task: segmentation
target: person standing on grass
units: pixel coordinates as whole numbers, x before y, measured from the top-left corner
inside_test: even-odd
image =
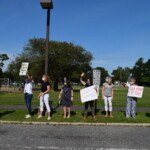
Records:
[[[25,79],[24,92],[24,97],[28,111],[28,114],[24,117],[26,118],[30,118],[32,116],[32,112],[31,103],[33,96],[32,87],[33,89],[33,80],[32,75],[28,75],[28,72],[27,74],[27,78]]]
[[[130,118],[131,117],[135,118],[136,116],[136,109],[137,99],[138,98],[134,97],[127,96],[126,105],[126,118]],[[124,84],[126,85],[124,86],[129,88],[128,91],[130,88],[130,87],[134,86],[138,86],[136,82],[136,79],[132,77],[130,78],[130,82],[127,82],[127,84]]]
[[[66,81],[62,89],[61,90],[59,95],[59,99],[61,99],[60,104],[61,105],[63,106],[64,112],[64,118],[66,118],[66,115],[68,109],[68,114],[67,118],[70,118],[70,114],[71,116],[70,111],[73,100],[73,89],[69,81]]]
[[[92,99],[91,101],[85,102],[84,116],[83,119],[86,119],[87,118],[88,106],[90,105],[92,113],[93,119],[96,120],[97,120],[95,113],[94,102]],[[85,74],[86,73],[82,73],[80,79],[80,81],[82,84],[83,85],[86,87],[92,86],[91,80],[88,78],[86,82],[85,81],[84,82],[82,78]]]
[[[110,113],[110,117],[113,117],[112,112],[112,104],[114,92],[112,81],[112,78],[110,77],[106,77],[105,82],[102,87],[102,100],[104,100],[105,109],[106,115],[105,113],[105,117],[108,117],[108,109]]]
[[[39,100],[40,98],[40,112],[38,116],[38,119],[42,117],[42,114],[44,110],[44,103],[45,105],[47,110],[48,116],[47,120],[50,120],[51,119],[50,114],[51,111],[49,103],[49,99],[50,85],[49,79],[48,75],[43,75],[42,80],[41,87],[41,91],[39,95],[38,96]]]

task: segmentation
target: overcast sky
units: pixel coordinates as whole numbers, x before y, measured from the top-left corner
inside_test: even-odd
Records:
[[[111,73],[111,71],[119,66],[124,67],[133,67],[134,63],[139,59],[137,58],[143,57],[146,62],[150,57],[150,0],[53,0],[54,8],[51,12],[51,19],[50,38],[51,40],[72,42],[76,45],[80,45],[92,53],[95,59],[92,62],[92,66],[95,67],[99,66],[104,67]],[[23,46],[27,43],[30,38],[45,38],[46,26],[46,10],[43,10],[40,5],[40,0],[1,0],[0,7],[0,53],[7,53],[11,60],[19,53],[21,53],[23,49]],[[5,63],[5,69],[6,67],[9,62]]]

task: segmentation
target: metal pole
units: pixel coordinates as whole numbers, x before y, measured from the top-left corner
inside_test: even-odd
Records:
[[[45,56],[45,73],[47,76],[48,72],[48,56],[49,42],[49,38],[50,24],[50,9],[47,9],[47,20],[46,33],[46,43]]]

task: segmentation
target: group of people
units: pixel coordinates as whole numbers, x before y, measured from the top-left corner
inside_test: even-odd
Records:
[[[39,111],[37,119],[41,118],[44,110],[44,106],[46,106],[47,114],[48,118],[46,119],[49,120],[51,119],[51,108],[49,104],[49,95],[51,88],[48,75],[43,75],[41,85],[41,91],[39,95],[38,96],[39,101],[40,99],[40,104]],[[71,106],[73,103],[73,98],[74,94],[73,89],[70,82],[66,80],[59,94],[60,104],[62,107],[63,105],[63,112],[64,110],[63,118],[70,118],[71,114]],[[114,93],[114,86],[112,83],[112,78],[108,76],[108,77],[105,78],[105,82],[102,87],[102,100],[104,100],[105,116],[106,117],[108,117],[110,114],[110,117],[113,117],[112,110],[112,104]],[[28,110],[28,114],[24,117],[26,118],[30,118],[32,115],[31,103],[33,95],[32,89],[33,85],[33,79],[32,75],[28,75],[27,73],[27,78],[25,79],[24,96],[26,104]],[[137,98],[127,96],[126,111],[126,118],[132,117],[135,118],[136,116],[136,108]],[[89,104],[91,109],[92,115],[94,120],[97,120],[95,112],[94,102],[92,99],[91,101],[85,102],[84,105],[84,114],[83,119],[86,119],[87,117],[88,110]],[[82,73],[80,77],[80,83],[86,87],[92,86],[92,81],[89,77],[85,82],[83,79],[83,78],[85,75],[85,73]],[[125,84],[126,87],[137,86],[135,78],[130,78],[130,81]],[[97,90],[96,87],[95,90]],[[68,114],[67,112],[68,110]]]

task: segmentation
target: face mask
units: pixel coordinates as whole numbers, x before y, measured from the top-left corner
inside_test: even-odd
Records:
[[[130,82],[131,85],[133,85],[133,82]]]
[[[43,81],[46,79],[43,77],[42,80]]]
[[[110,81],[108,80],[110,79],[105,79],[106,82]]]

